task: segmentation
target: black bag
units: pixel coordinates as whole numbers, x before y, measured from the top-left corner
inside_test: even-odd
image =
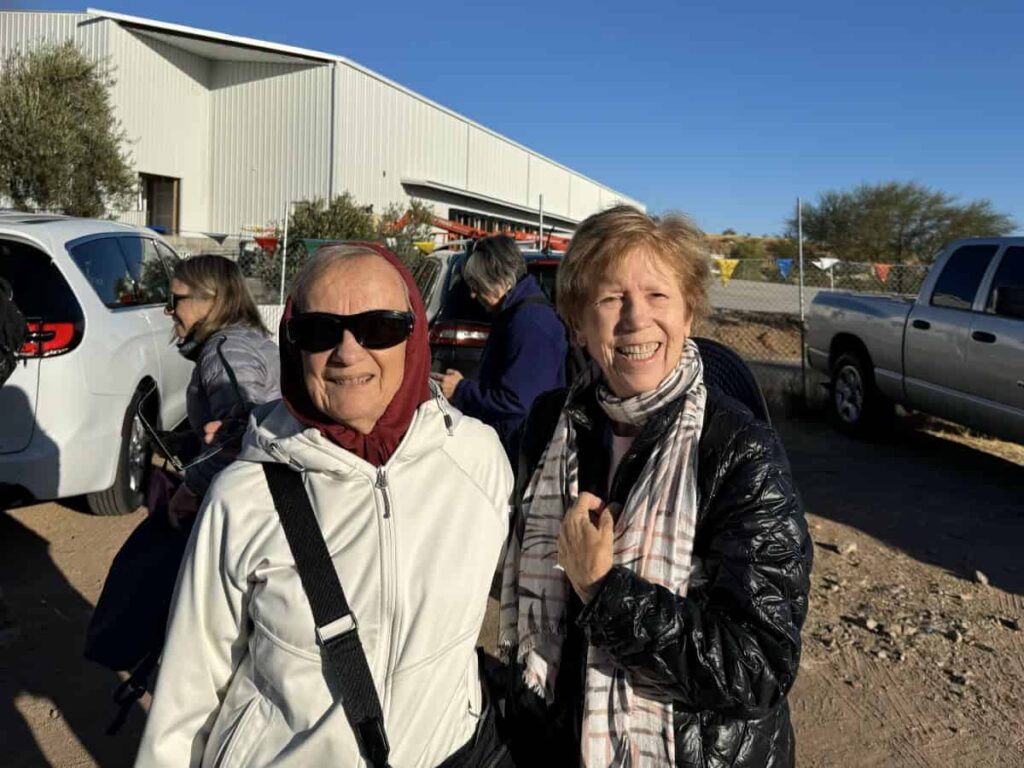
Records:
[[[262,467],[316,623],[316,636],[321,653],[324,676],[334,698],[339,699],[354,733],[362,755],[372,768],[387,768],[390,748],[385,730],[382,711],[365,655],[359,639],[357,623],[350,609],[310,502],[299,474],[286,465],[265,463]],[[483,685],[483,711],[472,739],[443,762],[438,768],[512,768],[512,758],[499,733],[495,706]]]
[[[16,354],[25,342],[27,335],[27,325],[23,315],[13,300],[13,289],[6,280],[0,277],[0,387],[12,375],[17,365],[17,359]]]
[[[115,557],[88,627],[84,651],[85,658],[116,671],[131,671],[131,676],[116,689],[113,697],[120,710],[107,732],[113,734],[120,728],[132,706],[145,691],[162,652],[173,591],[193,520],[183,521],[180,529],[173,529],[167,520],[166,503],[176,486],[175,477],[157,467],[152,467],[150,484],[150,513],[129,536]],[[153,489],[158,486],[164,486],[159,493]]]

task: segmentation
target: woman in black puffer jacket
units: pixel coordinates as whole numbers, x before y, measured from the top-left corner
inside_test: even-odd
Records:
[[[703,383],[703,366],[689,329],[706,305],[707,268],[696,229],[679,216],[654,220],[633,208],[619,207],[591,217],[577,231],[557,277],[559,310],[600,367],[600,374],[537,400],[522,439],[516,521],[505,564],[500,642],[514,670],[507,711],[517,763],[526,766],[793,766],[796,748],[786,699],[799,667],[800,631],[806,615],[812,548],[785,454],[775,432],[739,403]]]

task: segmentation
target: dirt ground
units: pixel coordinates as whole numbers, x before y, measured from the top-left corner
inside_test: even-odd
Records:
[[[1024,450],[932,427],[901,426],[885,443],[855,443],[835,434],[825,423],[807,420],[779,423],[807,509],[816,546],[811,605],[800,675],[791,697],[801,766],[1024,766],[1024,560],[1020,555],[1024,532]],[[0,763],[8,768],[27,766],[130,766],[144,720],[143,706],[135,708],[118,737],[103,734],[114,711],[108,700],[117,676],[80,660],[85,627],[113,554],[144,513],[121,518],[95,519],[73,505],[44,504],[0,513],[0,581],[10,615],[0,621]],[[493,610],[486,631],[493,629]]]
[[[801,345],[799,318],[794,315],[716,309],[713,313],[699,323],[694,331],[695,335],[715,339],[736,351],[747,360],[791,361],[799,362]]]

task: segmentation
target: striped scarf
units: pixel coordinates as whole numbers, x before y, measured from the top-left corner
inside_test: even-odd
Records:
[[[697,447],[703,424],[706,399],[702,363],[696,344],[688,339],[679,364],[654,391],[627,398],[617,398],[601,383],[596,394],[601,407],[612,421],[639,426],[662,408],[682,397],[686,398],[675,423],[657,443],[630,492],[614,530],[614,562],[679,595],[685,595],[690,570],[697,504]],[[577,443],[572,423],[564,409],[549,445],[523,496],[520,523],[511,537],[504,565],[499,643],[507,655],[515,651],[527,685],[552,702],[566,632],[566,612],[571,586],[564,573],[555,569],[562,518],[579,497]],[[673,702],[647,699],[634,692],[627,672],[600,648],[588,647],[585,700],[580,757],[585,768],[658,768],[674,765]],[[580,380],[571,395],[593,382]]]

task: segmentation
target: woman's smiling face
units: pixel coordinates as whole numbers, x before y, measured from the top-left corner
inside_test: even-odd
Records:
[[[677,365],[691,330],[692,316],[676,277],[660,258],[644,249],[636,249],[604,275],[583,311],[577,337],[600,367],[611,392],[620,397],[629,397],[654,390]]]

